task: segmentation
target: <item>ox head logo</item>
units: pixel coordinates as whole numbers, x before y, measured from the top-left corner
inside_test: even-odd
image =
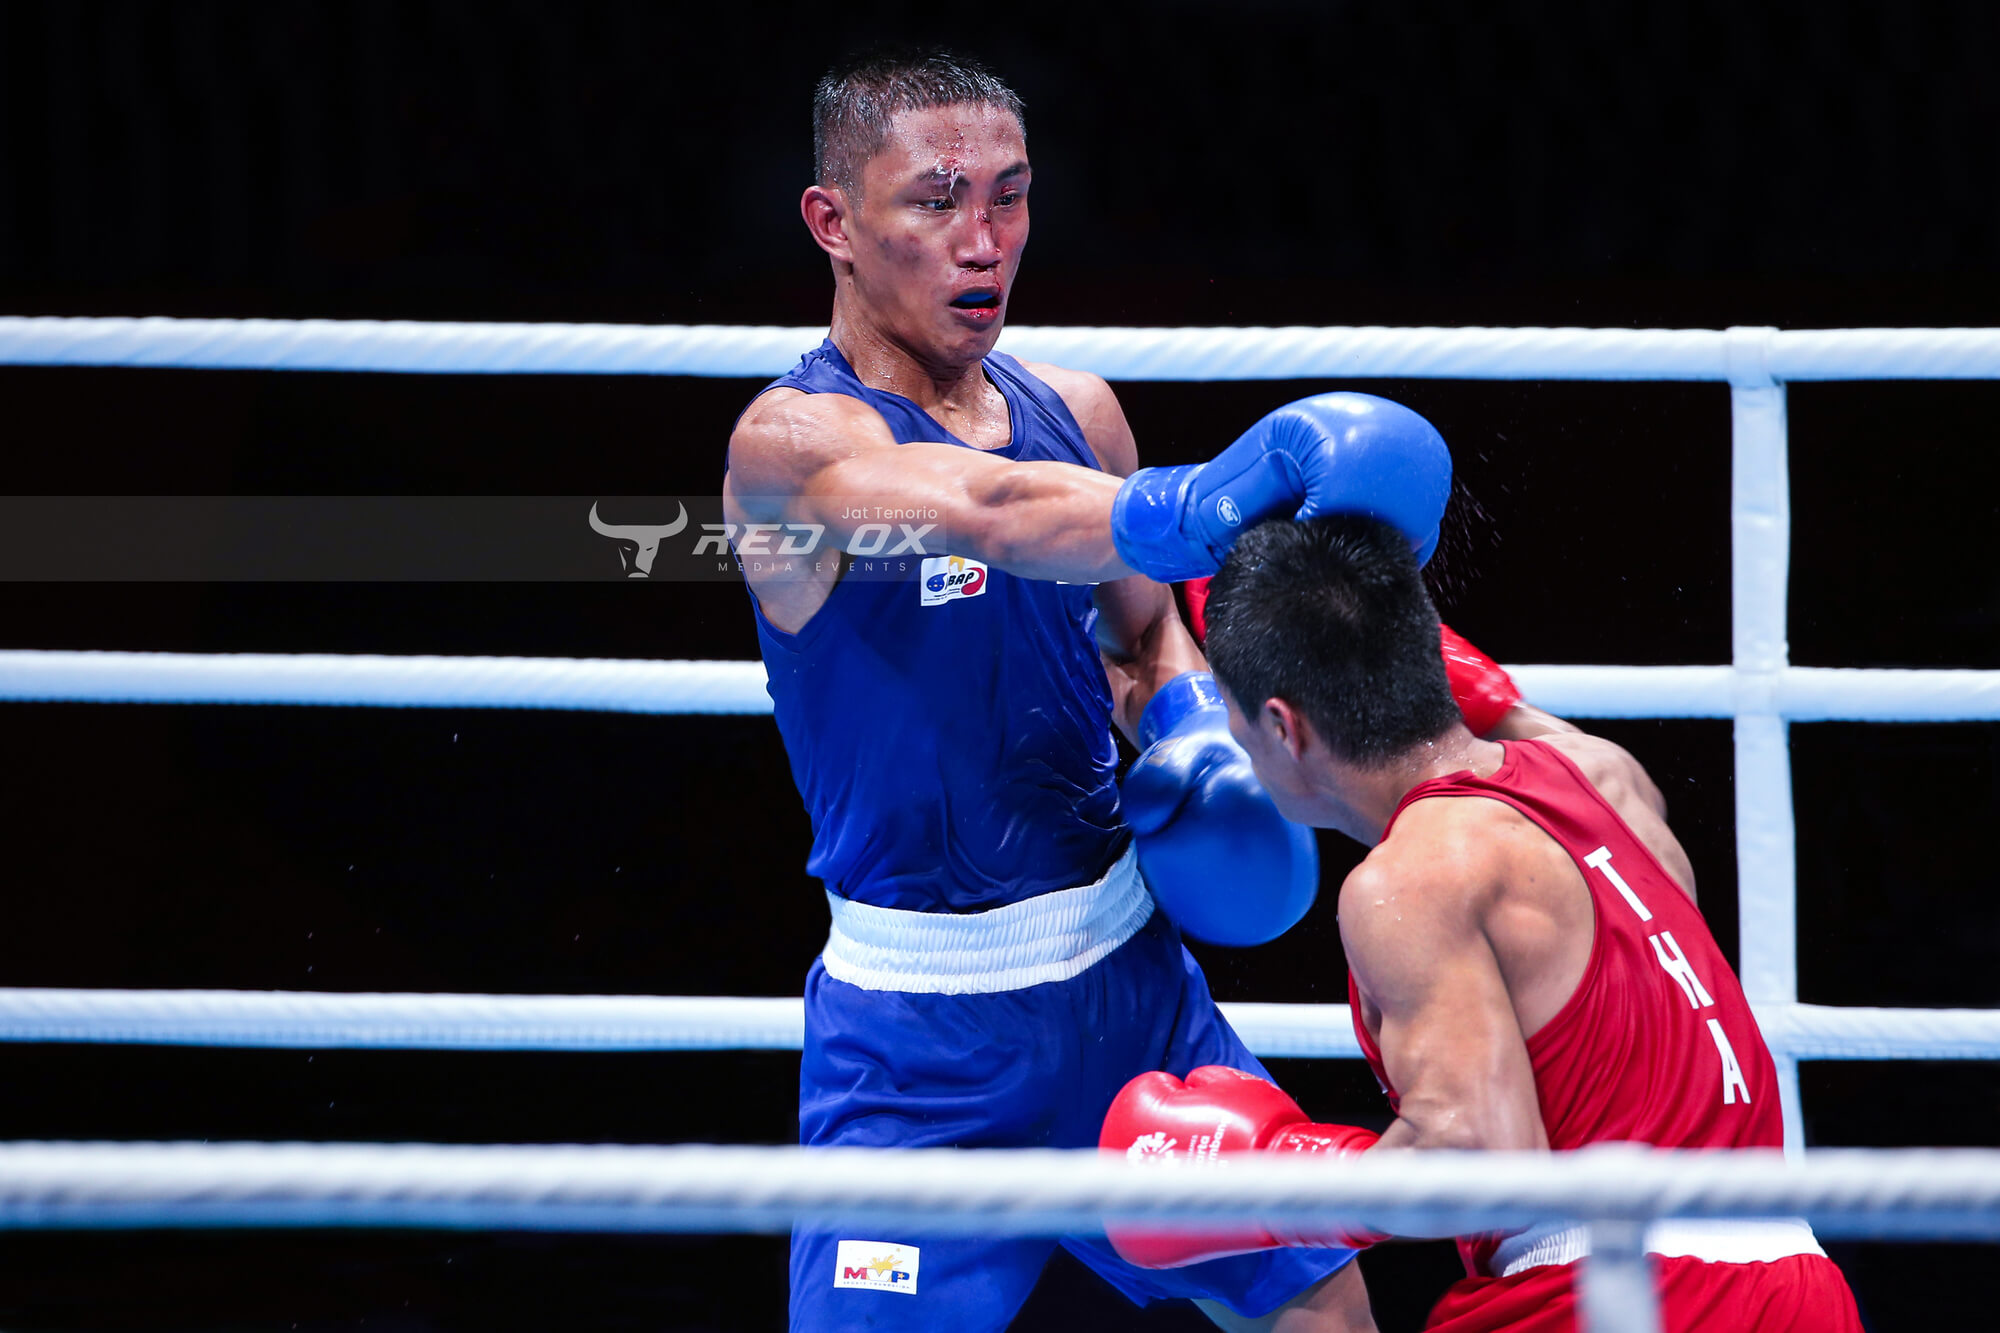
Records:
[[[594,502],[589,515],[590,527],[597,533],[620,543],[619,552],[627,578],[649,578],[661,540],[683,530],[689,520],[684,506],[677,504],[679,511],[676,520],[664,525],[607,524],[598,516],[597,507]]]

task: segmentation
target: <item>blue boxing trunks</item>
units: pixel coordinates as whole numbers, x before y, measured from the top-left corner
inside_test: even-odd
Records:
[[[835,919],[826,950],[808,975],[800,1108],[801,1142],[807,1146],[1090,1148],[1113,1096],[1138,1073],[1161,1069],[1180,1075],[1207,1063],[1266,1073],[1224,1020],[1174,926],[1153,907],[1129,848],[1101,881],[973,914],[911,912],[832,899]],[[1350,1250],[1278,1250],[1163,1271],[1142,1270],[1120,1260],[1101,1237],[994,1239],[924,1235],[869,1227],[801,1227],[794,1232],[791,1259],[791,1328],[802,1333],[858,1329],[966,1333],[1006,1328],[1059,1242],[1136,1304],[1171,1298],[1213,1299],[1250,1318],[1267,1314],[1351,1261]]]

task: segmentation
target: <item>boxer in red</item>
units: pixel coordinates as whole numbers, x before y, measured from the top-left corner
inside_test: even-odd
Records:
[[[1280,810],[1293,821],[1341,829],[1374,849],[1344,882],[1338,907],[1357,1036],[1397,1116],[1385,1133],[1309,1123],[1293,1101],[1261,1079],[1219,1068],[1135,1078],[1112,1106],[1100,1143],[1113,1150],[1218,1141],[1251,1150],[1342,1153],[1427,1148],[1558,1150],[1615,1140],[1678,1148],[1781,1148],[1782,1128],[1774,1065],[1740,987],[1697,908],[1692,865],[1666,824],[1662,796],[1630,753],[1522,703],[1502,670],[1463,645],[1441,665],[1439,623],[1406,544],[1373,519],[1348,516],[1261,525],[1241,540],[1208,591],[1206,651],[1229,704],[1230,726]],[[1667,1330],[1860,1333],[1853,1295],[1802,1219],[1750,1222],[1659,1222],[1647,1234]],[[1576,1328],[1574,1269],[1589,1247],[1584,1229],[1552,1225],[1458,1241],[1468,1274],[1437,1303],[1427,1327],[1452,1333]],[[1114,1234],[1119,1251],[1136,1263],[1168,1267],[1250,1247],[1368,1243],[1370,1236]],[[1466,730],[1452,687],[1510,705],[1487,740]]]

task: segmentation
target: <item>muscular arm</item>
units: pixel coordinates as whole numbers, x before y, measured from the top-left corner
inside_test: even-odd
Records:
[[[854,398],[777,389],[758,399],[740,421],[731,440],[724,489],[726,503],[741,520],[820,524],[844,550],[868,516],[860,510],[877,507],[936,511],[940,527],[926,539],[926,549],[967,555],[1024,577],[1092,583],[1132,575],[1113,548],[1108,515],[1121,480],[1117,476],[1059,462],[1017,462],[951,445],[928,443],[898,445],[880,415]]]
[[[1125,736],[1136,744],[1136,731],[1146,705],[1161,686],[1186,671],[1207,670],[1207,661],[1183,624],[1171,588],[1137,574],[1100,583],[1094,597],[1098,611],[1097,638],[1114,701],[1114,719]],[[1040,363],[1023,364],[1058,393],[1076,418],[1107,477],[1121,480],[1138,467],[1134,436],[1112,389],[1098,376]]]
[[[1506,867],[1480,841],[1442,828],[1401,848],[1382,848],[1351,875],[1340,893],[1339,920],[1343,943],[1366,1009],[1379,1016],[1378,1037],[1389,1082],[1400,1092],[1398,1117],[1381,1139],[1384,1148],[1546,1149],[1528,1050],[1482,916]],[[1446,811],[1436,820],[1447,825],[1467,813]]]
[[[1114,700],[1114,719],[1122,733],[1136,745],[1138,725],[1146,705],[1163,685],[1185,672],[1207,670],[1206,659],[1184,626],[1170,588],[1139,576],[1100,585],[1096,593],[1098,644]]]

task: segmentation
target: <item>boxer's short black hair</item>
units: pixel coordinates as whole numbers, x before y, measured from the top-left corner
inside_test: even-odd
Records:
[[[1372,767],[1444,734],[1460,718],[1441,660],[1439,619],[1407,539],[1389,524],[1361,515],[1333,515],[1300,522],[1266,521],[1241,537],[1211,584],[1207,609],[1207,656],[1218,678],[1244,711],[1254,716],[1267,698],[1281,698],[1300,711],[1337,758]]]
[[[836,187],[857,199],[863,166],[885,145],[893,117],[900,112],[969,104],[1003,108],[1025,127],[1022,102],[1017,93],[984,66],[945,50],[884,48],[854,56],[831,69],[816,85],[813,108],[814,152],[818,183]]]

